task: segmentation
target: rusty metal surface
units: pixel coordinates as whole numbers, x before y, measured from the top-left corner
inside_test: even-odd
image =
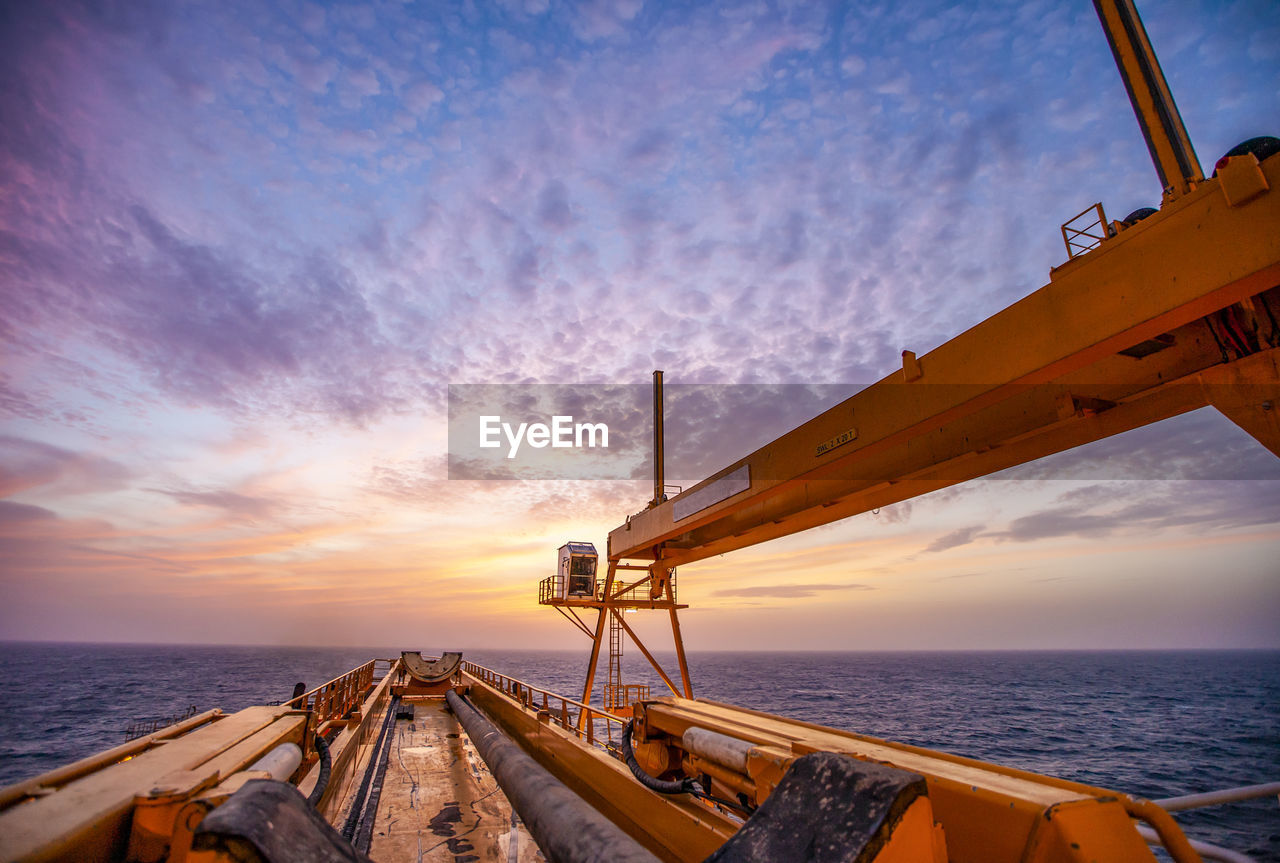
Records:
[[[397,720],[369,853],[377,861],[421,861],[425,863],[453,863],[468,858],[505,863],[536,863],[542,858],[534,841],[465,732],[440,698],[423,698],[414,702],[414,717]]]

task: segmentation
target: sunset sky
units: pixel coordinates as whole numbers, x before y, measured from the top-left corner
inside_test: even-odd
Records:
[[[450,647],[581,647],[586,640],[535,597],[563,541],[604,539],[651,495],[647,480],[488,482],[447,478],[447,388],[467,384],[624,384],[644,387],[658,367],[672,384],[869,384],[894,369],[904,348],[920,355],[1042,285],[1065,256],[1058,225],[1100,199],[1113,219],[1159,202],[1159,185],[1090,1],[738,3],[596,2],[78,2],[18,0],[0,14],[0,639]],[[1022,469],[680,570],[686,641],[691,649],[1187,647],[1280,647],[1280,462],[1221,416],[1205,410]],[[1280,133],[1280,6],[1269,0],[1138,0],[1142,14],[1204,166],[1247,137]],[[715,420],[714,449],[687,436],[712,421],[672,416],[666,447],[703,454],[719,468],[810,416],[749,411]]]

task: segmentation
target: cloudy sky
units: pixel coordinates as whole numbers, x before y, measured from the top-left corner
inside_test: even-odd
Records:
[[[921,354],[1040,286],[1064,256],[1058,225],[1099,199],[1113,218],[1159,201],[1158,183],[1089,1],[804,3],[526,2],[17,2],[0,11],[0,469],[0,639],[574,648],[583,638],[534,598],[563,541],[603,539],[650,496],[646,481],[486,482],[447,478],[447,387],[474,384],[646,384],[657,367],[671,384],[866,385],[894,368],[904,347]],[[1203,410],[1001,478],[984,480],[680,571],[686,637],[691,648],[819,648],[1280,646],[1280,467],[1221,416]],[[1144,0],[1139,6],[1203,163],[1253,135],[1280,133],[1280,8],[1268,0]],[[716,428],[713,460],[725,464],[810,416],[748,407]],[[671,417],[668,450],[706,452],[701,417]]]

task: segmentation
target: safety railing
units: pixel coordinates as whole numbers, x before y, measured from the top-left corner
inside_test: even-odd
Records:
[[[542,605],[556,605],[566,603],[600,601],[605,599],[604,591],[605,579],[595,579],[592,595],[568,594],[566,599],[564,576],[553,575],[545,578],[539,583],[538,603]],[[650,582],[641,578],[629,583],[619,575],[615,580],[611,601],[625,603],[629,602],[646,603],[653,601],[649,594]],[[673,602],[677,594],[676,571],[672,569],[669,574]],[[657,600],[662,602],[666,599],[665,594]]]
[[[545,714],[549,721],[589,744],[604,746],[614,740],[615,728],[619,730],[626,720],[607,711],[552,692],[465,660],[462,664],[466,673],[517,702],[527,709]]]
[[[346,716],[361,703],[366,692],[375,681],[375,666],[379,663],[388,663],[388,670],[395,660],[384,660],[374,659],[288,701],[283,705],[296,709],[313,711],[316,724]]]
[[[566,601],[565,584],[565,576],[554,575],[543,579],[539,584],[539,603],[543,605],[577,601],[592,601],[600,598],[603,590],[603,580],[595,580],[591,594],[587,595],[568,593]]]
[[[200,711],[197,706],[191,705],[186,711],[161,718],[137,720],[126,727],[123,733],[126,742],[155,733],[197,715]]]
[[[1060,227],[1069,258],[1075,258],[1096,248],[1111,235],[1102,204],[1097,203],[1078,214]]]
[[[1280,781],[1260,784],[1223,789],[1215,791],[1154,800],[1152,804],[1167,812],[1177,812],[1272,796],[1280,796]],[[1205,842],[1187,838],[1187,846],[1204,860],[1219,861],[1223,863],[1255,863],[1253,858],[1238,852]],[[1138,831],[1152,846],[1165,844],[1156,830],[1145,825],[1137,825]]]
[[[617,578],[613,590],[613,601],[622,602],[635,602],[646,603],[652,601],[650,594],[651,582],[643,579],[637,579],[630,587],[626,587],[626,583],[623,579]],[[672,597],[672,601],[677,601],[677,588],[676,569],[671,569],[669,575]],[[664,594],[657,601],[667,600]],[[602,585],[597,588],[598,592],[603,590]]]
[[[606,684],[604,688],[604,705],[611,710],[618,710],[626,708],[638,701],[648,700],[651,694],[649,684],[633,684],[611,685]]]

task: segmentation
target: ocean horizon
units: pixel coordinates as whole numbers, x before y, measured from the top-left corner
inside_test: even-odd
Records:
[[[694,695],[854,732],[1083,782],[1153,799],[1280,779],[1280,649],[1186,650],[689,651]],[[397,656],[400,648],[30,642],[0,642],[0,785],[17,782],[123,742],[128,724],[217,707],[227,712],[289,698],[297,682],[314,687],[370,659]],[[1189,835],[1266,861],[1280,861],[1280,814],[1273,798],[1178,814]],[[569,697],[579,697],[588,657],[587,649],[471,649],[464,658]],[[640,655],[626,655],[623,672],[626,683],[647,683],[655,697],[667,690]],[[672,653],[654,653],[668,670],[676,668]],[[453,646],[422,646],[428,656]],[[603,662],[597,673],[596,699],[604,676]]]

